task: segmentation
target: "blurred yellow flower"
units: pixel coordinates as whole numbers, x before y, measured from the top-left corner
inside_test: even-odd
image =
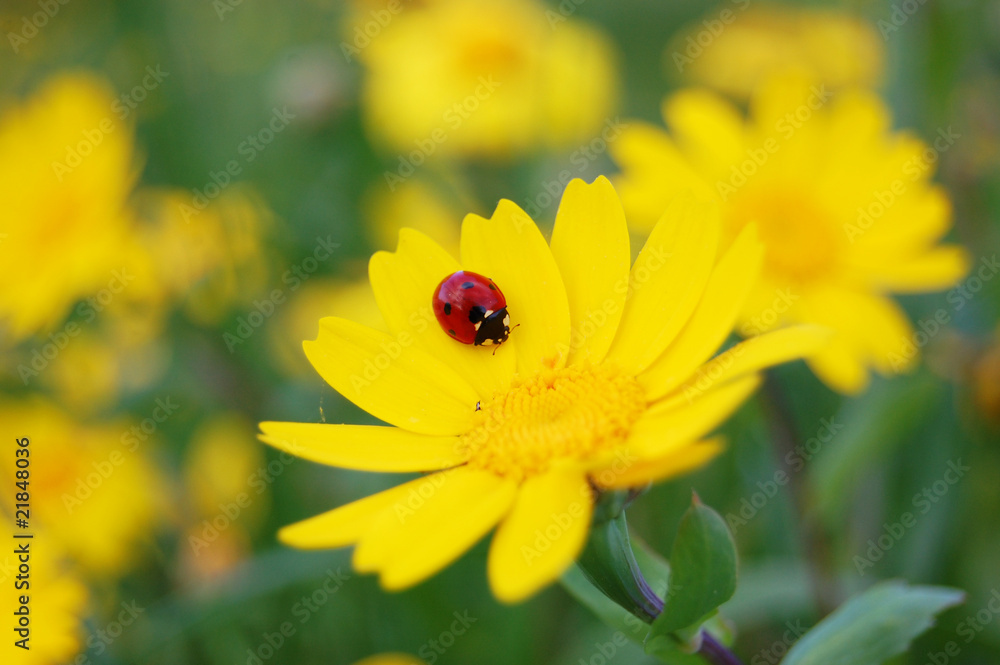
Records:
[[[509,200],[502,200],[490,220],[471,214],[464,219],[460,262],[425,235],[404,228],[396,253],[378,252],[370,262],[371,285],[390,334],[341,318],[323,318],[317,340],[304,343],[306,354],[320,375],[343,396],[393,427],[262,422],[262,440],[288,453],[338,467],[376,472],[435,472],[281,530],[282,542],[307,549],[357,545],[352,563],[359,572],[378,572],[385,589],[401,589],[416,584],[449,564],[499,523],[489,554],[489,577],[494,594],[505,602],[519,602],[555,580],[574,561],[588,535],[593,505],[592,488],[637,487],[698,468],[720,452],[720,441],[704,438],[754,391],[762,369],[815,350],[826,338],[825,331],[806,326],[761,336],[710,360],[729,334],[739,308],[759,270],[763,249],[750,227],[723,253],[717,253],[719,222],[717,208],[688,197],[664,213],[632,267],[628,229],[618,197],[608,180],[599,177],[592,185],[573,179],[564,192],[549,245],[531,218]],[[506,297],[512,322],[520,325],[497,351],[457,343],[442,330],[431,310],[431,298],[440,280],[461,268],[492,277]]]
[[[188,528],[182,536],[181,565],[184,579],[196,587],[205,581],[213,580],[249,555],[251,547],[251,533],[260,523],[270,506],[270,495],[264,491],[265,487],[255,482],[266,463],[261,448],[253,444],[253,425],[240,414],[233,412],[219,412],[199,426],[192,436],[187,449],[183,472],[188,504]]]
[[[87,415],[95,414],[113,405],[120,395],[122,369],[119,351],[105,339],[90,331],[84,330],[80,335],[65,346],[59,356],[40,376],[42,383],[56,395],[60,402],[78,414]]]
[[[616,100],[616,74],[611,46],[601,33],[531,0],[449,0],[399,14],[363,50],[367,72],[362,95],[367,125],[374,138],[400,154],[399,163],[386,176],[391,184],[404,180],[426,161],[441,156],[480,156],[502,158],[536,149],[570,147],[593,137],[613,112]]]
[[[103,575],[114,575],[124,571],[139,558],[140,549],[135,545],[142,540],[152,540],[155,529],[168,507],[164,483],[148,458],[150,434],[179,407],[168,398],[160,398],[145,421],[135,425],[125,421],[96,424],[79,423],[58,407],[38,396],[19,401],[8,401],[0,406],[0,420],[19,437],[28,437],[31,442],[31,523],[45,529],[52,545],[57,545],[87,570]],[[4,473],[13,487],[13,467]],[[7,488],[2,497],[9,500]]]
[[[22,665],[57,665],[70,662],[83,646],[83,622],[88,602],[88,589],[58,556],[56,543],[50,541],[45,531],[34,527],[20,533],[31,533],[34,537],[30,539],[13,538],[9,520],[4,519],[5,526],[0,531],[5,543],[4,554],[0,555],[0,583],[4,591],[0,596],[0,613],[8,623],[6,634],[0,645],[0,662]],[[26,548],[30,569],[29,580],[17,580],[19,560],[18,548]],[[26,633],[20,633],[22,617],[28,624]],[[26,588],[17,585],[27,583]]]
[[[188,446],[184,467],[186,494],[193,514],[199,519],[213,517],[227,504],[234,502],[245,493],[252,501],[240,501],[240,521],[248,527],[255,526],[268,507],[269,494],[259,492],[250,483],[255,472],[266,464],[261,448],[253,443],[253,425],[240,414],[223,412],[214,415],[194,432]]]
[[[754,221],[767,248],[763,276],[744,308],[739,332],[748,337],[789,322],[813,322],[838,331],[826,350],[807,360],[816,374],[835,390],[854,394],[867,386],[869,367],[887,375],[905,370],[915,362],[913,331],[903,311],[888,294],[941,290],[953,285],[968,269],[969,260],[963,248],[937,244],[953,225],[948,194],[930,182],[938,156],[952,145],[956,137],[943,129],[930,146],[906,133],[891,133],[889,111],[874,93],[846,91],[833,99],[824,86],[811,86],[798,76],[781,76],[764,85],[752,101],[750,117],[745,121],[736,107],[712,93],[692,88],[667,98],[662,112],[674,135],[647,124],[634,122],[610,148],[623,173],[615,181],[637,230],[648,230],[678,191],[693,189],[716,197],[723,209],[725,245]]]
[[[231,309],[234,304],[246,304],[267,288],[268,271],[266,235],[272,221],[272,215],[264,203],[248,188],[232,186],[202,208],[195,208],[190,191],[143,189],[137,198],[137,208],[145,223],[140,226],[138,257],[149,265],[148,277],[150,298],[156,299],[156,289],[161,289],[160,298],[180,303],[188,316],[198,324],[216,325]]]
[[[63,74],[47,82],[24,104],[7,109],[0,117],[0,196],[4,205],[3,224],[0,228],[0,264],[8,277],[0,282],[0,325],[7,327],[4,336],[15,342],[37,332],[54,328],[77,300],[112,284],[123,265],[122,246],[133,219],[125,204],[137,175],[131,127],[113,112],[114,94],[103,82],[85,74]]]
[[[878,85],[883,77],[885,55],[882,40],[872,25],[862,19],[836,10],[775,5],[750,5],[749,0],[738,0],[682,30],[665,52],[665,67],[686,81],[707,86],[740,99],[746,99],[769,77],[790,68],[799,70],[834,89],[850,86],[867,87]]]

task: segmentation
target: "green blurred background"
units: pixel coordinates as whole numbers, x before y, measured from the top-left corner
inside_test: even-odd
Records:
[[[966,606],[949,611],[900,663],[924,664],[951,639],[962,644],[955,663],[1000,663],[1000,618],[986,603],[1000,596],[1000,415],[979,397],[976,381],[1000,384],[1000,373],[982,369],[997,341],[1000,280],[993,280],[956,312],[944,292],[901,299],[915,323],[945,307],[952,318],[949,330],[926,346],[923,366],[913,375],[878,381],[862,398],[844,399],[822,386],[801,364],[776,370],[764,392],[724,427],[732,445],[704,471],[653,488],[630,508],[632,531],[666,554],[692,487],[721,514],[747,520],[735,529],[742,561],[740,589],[723,613],[738,629],[736,649],[750,665],[777,662],[789,625],[812,626],[830,606],[878,579],[902,577],[914,582],[952,585],[969,591]],[[269,123],[274,108],[288,107],[297,117],[239,175],[275,214],[264,241],[270,273],[253,299],[281,286],[281,275],[313,253],[317,237],[329,237],[340,246],[311,278],[357,279],[379,242],[368,227],[365,193],[384,184],[382,173],[398,159],[366,139],[358,99],[363,67],[341,54],[346,7],[334,1],[235,4],[220,17],[218,4],[206,0],[157,3],[70,0],[20,54],[0,47],[0,100],[21,99],[56,71],[81,68],[100,73],[123,93],[140,82],[148,65],[169,73],[134,110],[143,185],[196,190],[239,154],[240,143]],[[194,556],[189,535],[199,533],[200,518],[173,517],[171,526],[137,542],[139,564],[112,580],[94,581],[85,632],[95,635],[114,621],[121,601],[134,601],[145,611],[106,648],[84,649],[87,663],[245,663],[263,655],[285,621],[295,626],[268,662],[349,663],[379,651],[405,651],[439,663],[602,663],[600,648],[613,633],[556,586],[519,607],[500,606],[486,588],[484,543],[430,581],[402,594],[385,594],[372,577],[352,573],[347,550],[307,553],[276,544],[276,528],[387,486],[388,477],[330,469],[299,460],[288,462],[260,445],[261,464],[271,463],[265,494],[254,495],[256,517],[244,521],[249,544],[214,558],[215,541]],[[930,139],[941,127],[953,127],[963,138],[941,158],[938,179],[954,197],[957,237],[977,259],[995,254],[1000,234],[1000,3],[981,0],[927,1],[888,41],[885,93],[897,124]],[[185,464],[197,428],[219,413],[240,414],[251,424],[263,420],[375,422],[307,371],[289,372],[274,348],[302,353],[277,315],[231,353],[222,335],[235,329],[253,307],[234,303],[210,326],[174,312],[160,345],[168,366],[157,380],[102,407],[97,416],[147,417],[156,397],[173,396],[181,407],[156,430],[158,467],[183,494]],[[664,47],[683,26],[717,14],[726,3],[587,0],[572,15],[602,28],[616,45],[621,82],[620,116],[658,122],[661,98],[679,85],[664,59]],[[615,170],[604,154],[577,173],[569,149],[465,169],[460,194],[433,168],[423,174],[459,211],[489,214],[499,196],[528,203],[565,168],[586,179]],[[953,459],[970,468],[879,560],[859,574],[855,559],[913,504],[913,497],[942,478]],[[788,412],[795,446],[836,429],[793,480],[762,501],[777,470],[789,470],[788,432],[769,424],[776,409]],[[0,6],[3,34],[36,9],[36,3],[6,0]],[[858,1],[837,6],[874,22],[890,16],[892,3]],[[439,655],[431,643],[449,630],[457,611],[476,621]],[[615,663],[653,662],[632,644],[612,655]],[[4,378],[4,395],[18,397],[26,392],[16,376]],[[539,215],[543,225],[554,217],[554,204]],[[322,599],[313,612],[302,599]],[[747,513],[744,500],[763,504]]]

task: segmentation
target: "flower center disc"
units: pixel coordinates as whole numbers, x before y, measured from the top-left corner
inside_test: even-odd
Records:
[[[646,408],[644,391],[635,379],[603,366],[542,370],[528,379],[515,380],[510,389],[481,404],[476,426],[463,436],[463,442],[471,451],[469,467],[490,470],[498,475],[522,478],[543,473],[556,461],[584,460],[599,453],[612,451],[626,440],[632,426]]]
[[[825,277],[834,269],[839,255],[843,235],[816,201],[798,192],[769,189],[747,195],[733,212],[728,226],[735,232],[749,222],[757,221],[761,239],[767,248],[764,272],[779,280],[802,284]]]

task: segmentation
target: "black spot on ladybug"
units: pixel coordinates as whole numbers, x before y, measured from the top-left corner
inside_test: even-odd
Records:
[[[491,281],[489,285],[489,288],[494,291],[498,289],[497,288],[493,282]]]
[[[455,331],[450,329],[451,330],[448,330],[449,335],[454,336],[452,337],[456,336],[456,332]]]
[[[461,287],[463,289],[468,289],[473,288],[474,284],[472,281],[467,281],[463,283],[462,282]]]
[[[452,306],[451,303],[445,303],[443,310],[445,315],[450,315],[452,310]]]
[[[477,323],[483,320],[485,316],[486,311],[484,307],[477,305],[471,308],[469,312],[469,320],[473,323]]]

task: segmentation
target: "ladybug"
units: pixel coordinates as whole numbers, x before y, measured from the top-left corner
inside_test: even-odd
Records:
[[[471,271],[457,271],[444,278],[435,289],[432,301],[433,310],[440,325],[450,337],[464,344],[472,344],[478,346],[499,345],[506,341],[510,332],[510,320],[505,297],[492,279]]]

